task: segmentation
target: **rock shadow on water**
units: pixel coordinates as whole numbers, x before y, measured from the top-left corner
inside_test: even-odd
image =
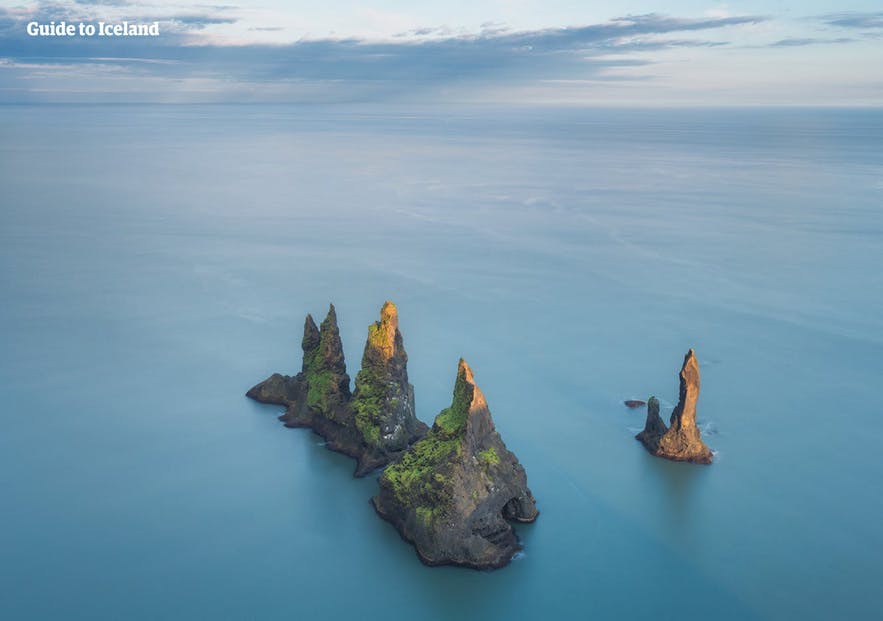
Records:
[[[645,478],[652,482],[650,489],[656,490],[656,504],[658,508],[655,512],[657,518],[665,521],[667,526],[674,530],[689,533],[693,527],[692,521],[697,514],[702,480],[711,475],[709,469],[692,467],[690,463],[664,460],[660,460],[645,452],[642,457]]]

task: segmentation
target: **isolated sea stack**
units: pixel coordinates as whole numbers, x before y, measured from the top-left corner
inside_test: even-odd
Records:
[[[400,461],[389,466],[379,479],[380,491],[372,500],[379,515],[393,524],[404,538],[415,545],[419,558],[428,565],[451,564],[483,569],[505,566],[520,547],[509,521],[532,522],[538,515],[533,496],[527,486],[525,472],[515,456],[507,449],[495,427],[484,396],[475,383],[469,366],[461,359],[459,363],[452,404],[438,415],[429,434],[405,452]]]
[[[690,349],[686,355],[680,374],[680,391],[678,403],[671,415],[668,429],[659,415],[659,402],[654,396],[648,400],[648,412],[645,427],[636,437],[652,454],[672,460],[708,464],[712,463],[712,451],[703,443],[696,421],[696,405],[700,389],[700,374],[694,350]]]
[[[352,402],[355,424],[362,437],[365,447],[361,461],[361,467],[370,470],[386,464],[396,457],[412,443],[427,433],[428,427],[415,417],[414,387],[408,382],[407,365],[408,358],[398,326],[398,314],[396,306],[387,300],[381,309],[380,320],[370,325],[362,360],[362,367],[357,375]]]
[[[391,302],[383,305],[388,319],[372,326],[364,358],[372,363],[367,373],[360,372],[357,381],[358,407],[371,413],[370,422],[376,426],[376,436],[364,421],[360,424],[357,419],[357,403],[352,396],[334,305],[330,306],[327,316],[318,329],[310,314],[306,317],[302,342],[303,360],[301,372],[292,377],[276,373],[248,391],[247,396],[261,402],[283,405],[288,409],[280,418],[287,427],[307,427],[323,437],[328,448],[355,458],[358,462],[354,476],[361,476],[386,464],[427,431],[426,425],[415,420],[413,390],[407,380],[407,359],[397,327],[397,314]],[[391,329],[392,345],[387,363],[383,364],[383,353],[374,353],[371,334],[384,334]],[[406,403],[402,405],[397,401],[400,391],[404,395]],[[384,344],[379,337],[374,340],[375,344]]]

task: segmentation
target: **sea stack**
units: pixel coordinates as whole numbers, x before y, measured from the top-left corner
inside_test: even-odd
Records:
[[[267,379],[253,387],[246,393],[248,397],[263,403],[291,406],[298,404],[305,406],[310,384],[317,385],[320,376],[326,370],[342,367],[343,375],[346,380],[345,394],[349,394],[349,378],[346,373],[341,347],[335,347],[333,341],[340,341],[336,323],[336,312],[332,303],[323,325],[325,329],[325,348],[337,350],[330,358],[336,358],[339,352],[340,359],[324,366],[330,369],[323,369],[319,357],[322,335],[310,314],[306,315],[301,346],[303,352],[301,372],[294,376],[289,376],[275,373]],[[318,393],[314,391],[313,398],[318,399]]]
[[[415,418],[413,390],[407,379],[407,359],[398,325],[398,316],[394,305],[387,301],[381,313],[381,320],[371,326],[363,360],[364,369],[357,376],[356,395],[351,394],[335,308],[332,304],[321,326],[317,327],[311,315],[306,316],[302,341],[303,359],[301,372],[292,377],[276,373],[247,392],[247,396],[261,402],[283,405],[288,408],[280,418],[287,427],[308,427],[324,438],[329,449],[345,454],[358,460],[355,476],[362,476],[394,459],[413,442],[426,433],[427,426]]]
[[[415,417],[414,387],[408,381],[407,364],[408,358],[398,326],[398,314],[396,306],[390,301],[385,301],[380,313],[380,320],[370,325],[362,360],[362,367],[356,377],[352,405],[355,423],[365,445],[365,450],[359,467],[371,470],[390,461],[427,432],[429,428]]]
[[[655,397],[651,397],[648,403],[648,412],[645,429],[635,436],[652,454],[672,460],[706,464],[711,464],[713,456],[711,451],[702,441],[699,429],[696,424],[696,405],[700,389],[700,377],[698,364],[694,350],[690,349],[686,356],[679,376],[680,380],[679,400],[670,418],[670,425],[667,429],[659,414],[659,404]]]
[[[326,426],[329,422],[341,427],[352,426],[352,416],[348,406],[351,397],[350,386],[334,305],[330,304],[328,313],[318,330],[310,314],[306,317],[302,342],[303,356],[302,371],[295,379],[300,385],[300,398],[290,403],[288,411],[280,418],[289,427],[310,427],[331,441],[340,439],[331,427]]]
[[[380,491],[372,500],[379,515],[393,524],[404,538],[415,545],[419,558],[428,565],[450,564],[482,569],[505,566],[520,548],[509,521],[532,522],[538,515],[534,499],[526,483],[526,473],[514,454],[507,449],[495,427],[484,396],[476,384],[470,367],[460,359],[451,406],[438,415],[429,433],[405,452],[400,461],[389,466],[379,479]]]

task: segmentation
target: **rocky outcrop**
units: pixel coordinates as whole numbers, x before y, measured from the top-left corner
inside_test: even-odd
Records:
[[[398,314],[396,306],[387,300],[381,309],[380,320],[370,325],[362,360],[362,366],[355,380],[355,389],[351,403],[356,426],[365,445],[364,467],[370,468],[388,463],[428,431],[428,427],[416,418],[413,386],[408,382],[407,365],[408,358],[398,326]]]
[[[690,349],[686,355],[680,374],[680,389],[679,400],[670,418],[670,425],[667,429],[659,414],[659,405],[655,397],[651,397],[648,406],[648,413],[645,429],[635,436],[652,454],[672,460],[706,464],[711,464],[713,456],[711,451],[702,441],[700,432],[696,424],[696,406],[700,389],[700,378],[699,369],[694,350]]]
[[[283,405],[287,406],[295,400],[298,394],[294,378],[277,373],[275,373],[267,379],[253,387],[245,395],[261,403]]]
[[[644,430],[635,436],[651,453],[655,453],[658,448],[659,441],[668,429],[659,414],[659,402],[655,396],[651,396],[647,404],[648,412]]]
[[[641,400],[625,400],[624,403],[625,406],[633,409],[645,406],[647,403]]]
[[[407,380],[407,360],[398,326],[398,319],[394,304],[387,302],[381,315],[381,321],[372,326],[364,359],[371,365],[359,373],[356,384],[357,400],[352,396],[334,305],[330,306],[327,316],[318,329],[310,314],[306,317],[302,342],[303,360],[301,372],[294,376],[275,374],[248,391],[247,396],[264,403],[284,405],[288,408],[280,418],[287,427],[308,427],[323,437],[328,448],[357,459],[356,476],[361,476],[388,463],[427,431],[427,426],[415,419],[413,389]],[[370,422],[377,425],[376,440],[370,432],[366,433],[365,415],[360,423],[356,414],[367,409],[371,410]],[[404,405],[399,402],[399,397],[405,397]]]
[[[289,376],[275,373],[249,390],[246,396],[262,403],[275,404],[289,406],[301,401],[308,389],[308,375],[312,369],[321,338],[320,331],[316,326],[312,316],[308,314],[305,320],[302,344],[303,355],[302,370],[295,376]],[[326,323],[336,323],[336,313],[332,303],[330,307]]]
[[[465,361],[460,360],[451,406],[438,415],[429,433],[405,452],[400,461],[389,466],[379,479],[380,491],[372,500],[379,515],[393,524],[404,538],[414,544],[421,560],[428,565],[452,564],[476,568],[497,568],[508,563],[519,546],[509,521],[532,522],[538,515],[533,496],[527,486],[525,472],[515,456],[507,449],[495,427],[485,399]]]
[[[317,427],[328,421],[344,426],[351,425],[352,416],[347,407],[351,398],[350,378],[347,373],[342,344],[337,323],[336,311],[332,303],[326,317],[318,330],[310,314],[306,317],[302,342],[303,356],[302,371],[294,379],[298,386],[298,398],[289,403],[289,409],[281,418],[287,426],[304,427]]]

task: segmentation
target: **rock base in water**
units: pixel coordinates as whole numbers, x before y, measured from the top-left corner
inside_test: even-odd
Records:
[[[705,464],[712,463],[713,455],[711,451],[702,441],[700,432],[696,424],[696,405],[700,389],[700,379],[698,363],[694,352],[691,348],[685,357],[680,374],[680,392],[679,401],[670,418],[670,425],[667,429],[659,414],[659,402],[654,396],[648,400],[648,412],[644,430],[635,436],[651,454],[671,460]]]
[[[452,405],[437,416],[430,432],[405,452],[400,461],[389,465],[380,478],[380,493],[372,499],[379,515],[393,524],[404,539],[414,544],[420,559],[428,565],[456,565],[482,569],[497,568],[508,564],[520,547],[509,521],[532,522],[538,515],[533,496],[527,487],[525,471],[516,458],[506,447],[495,427],[483,395],[475,384],[472,373],[465,361],[460,360]]]

